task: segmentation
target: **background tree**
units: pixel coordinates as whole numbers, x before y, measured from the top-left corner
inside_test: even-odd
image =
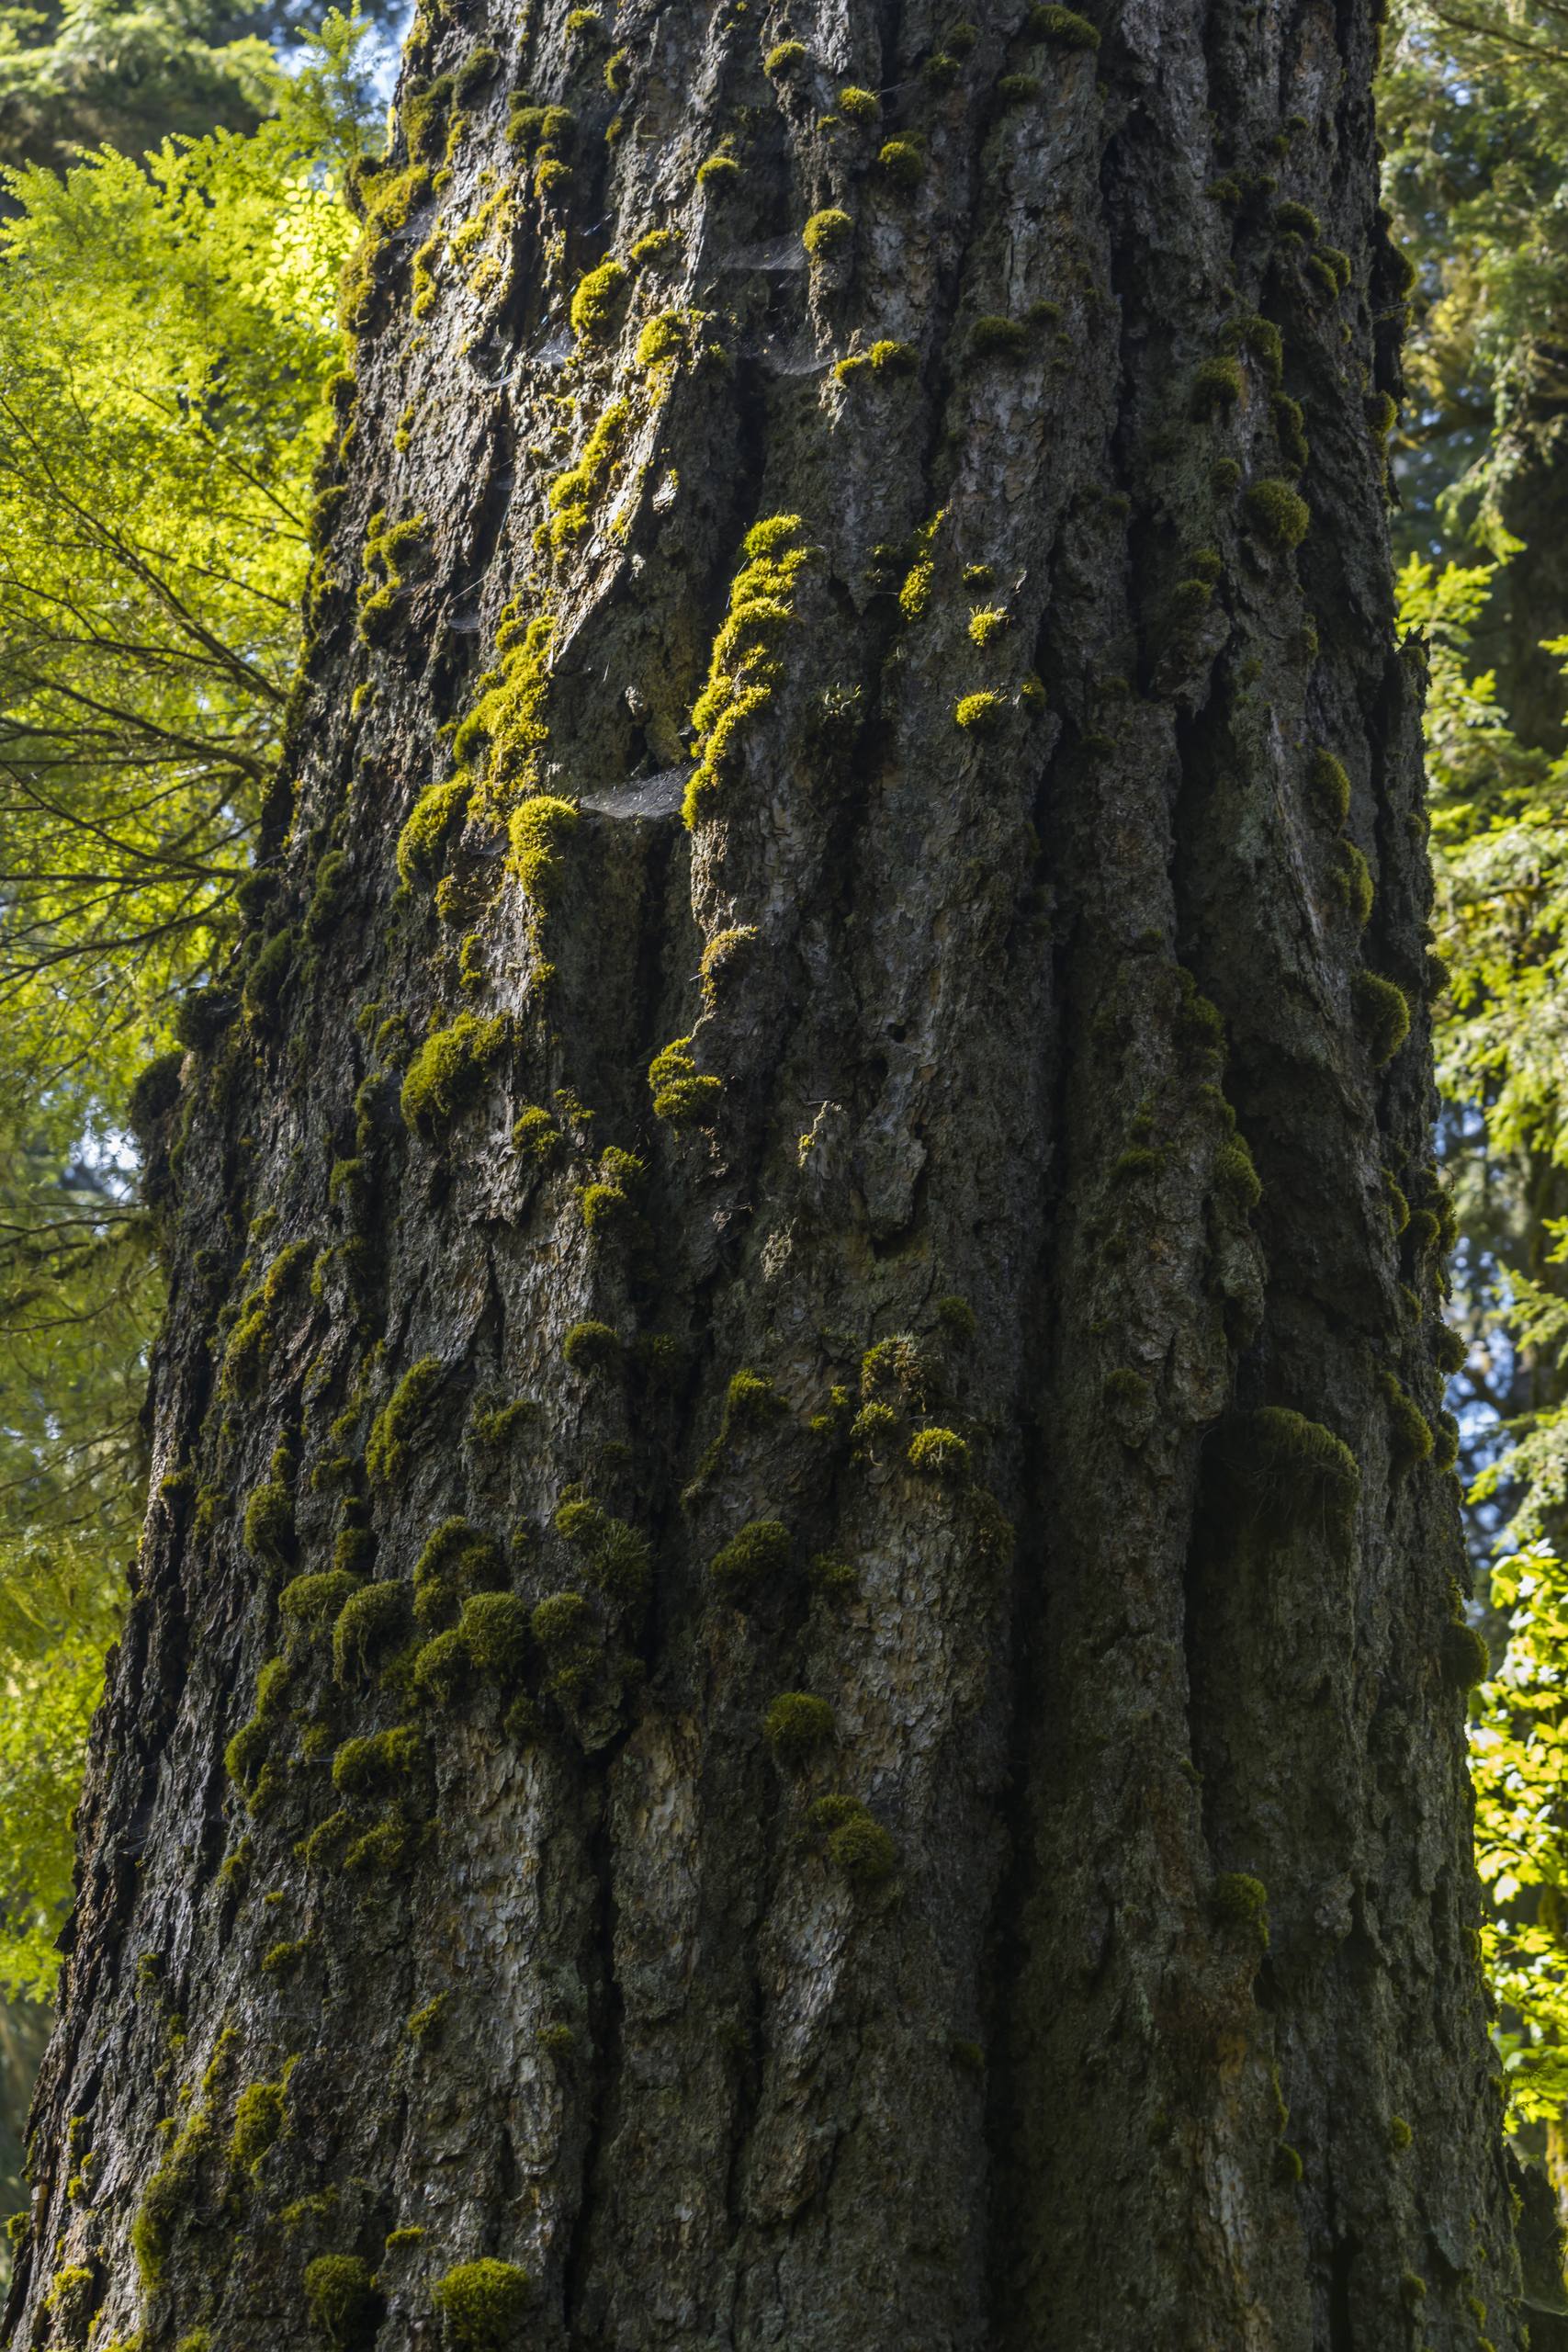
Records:
[[[1485,1663],[1458,1609],[1461,1554],[1439,1371],[1446,1202],[1431,1162],[1427,909],[1416,663],[1395,652],[1382,488],[1404,278],[1376,214],[1369,22],[1324,8],[1170,9],[1101,26],[1050,5],[939,27],[916,6],[817,23],[680,5],[414,28],[392,154],[359,179],[366,235],[344,286],[356,381],[321,507],[306,683],[230,996],[150,1136],[172,1280],[153,1396],[154,1504],[82,1808],[82,1881],[10,2322],[117,2342],[505,2342],[1310,2344],[1523,2340],[1477,1952],[1461,1697]]]

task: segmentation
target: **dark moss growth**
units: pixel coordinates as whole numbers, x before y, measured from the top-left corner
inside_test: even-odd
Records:
[[[454,76],[454,96],[460,106],[497,75],[502,62],[499,53],[492,48],[480,45],[469,51]]]
[[[1243,501],[1246,515],[1256,536],[1267,546],[1278,551],[1287,551],[1299,546],[1305,537],[1311,522],[1311,509],[1288,481],[1280,477],[1266,477],[1249,487]]]
[[[529,1611],[525,1600],[510,1591],[488,1591],[470,1595],[464,1602],[457,1632],[474,1667],[491,1680],[505,1684],[520,1675],[525,1659],[529,1628]]]
[[[369,1584],[353,1592],[344,1602],[334,1624],[333,1648],[334,1678],[343,1684],[369,1674],[406,1638],[410,1623],[410,1597],[401,1582],[388,1581]]]
[[[1261,1201],[1262,1189],[1249,1148],[1240,1136],[1232,1136],[1216,1152],[1214,1163],[1215,1187],[1236,1207],[1245,1213],[1256,1208]]]
[[[1300,403],[1282,392],[1272,395],[1270,406],[1276,436],[1282,459],[1292,470],[1298,473],[1306,468],[1310,458],[1310,450],[1304,429],[1304,413]]]
[[[1351,915],[1359,931],[1365,929],[1372,912],[1375,893],[1371,871],[1364,854],[1355,843],[1342,840],[1335,847],[1335,860],[1331,878],[1337,894]]]
[[[937,51],[930,54],[923,62],[920,69],[922,80],[933,90],[942,90],[953,87],[959,81],[961,70],[956,57],[944,51]]]
[[[250,2171],[259,2164],[283,2132],[286,2120],[285,2090],[283,2083],[255,2082],[241,2091],[235,2104],[233,2126],[229,2149],[231,2163]]]
[[[1283,369],[1283,344],[1279,330],[1272,322],[1256,313],[1244,311],[1235,315],[1226,322],[1223,336],[1227,347],[1233,350],[1245,350],[1258,365],[1270,387],[1277,390],[1281,383]]]
[[[1492,1672],[1490,1656],[1485,1640],[1478,1629],[1466,1623],[1455,1621],[1444,1625],[1441,1657],[1443,1674],[1456,1689],[1468,1690],[1478,1687],[1489,1679]]]
[[[438,2030],[450,1998],[449,1993],[442,1992],[408,2017],[405,2022],[405,2030],[417,2045],[423,2048],[433,2041]]]
[[[1026,354],[1030,341],[1029,331],[1021,321],[1003,316],[988,314],[975,319],[967,339],[967,353],[971,359],[977,361],[988,359],[1017,361]]]
[[[303,2281],[307,2312],[312,2329],[341,2352],[366,2352],[373,2343],[384,2312],[384,2301],[368,2263],[356,2256],[323,2255],[307,2264]]]
[[[1295,1524],[1306,1502],[1312,1501],[1344,1532],[1349,1529],[1360,1496],[1360,1473],[1355,1455],[1330,1430],[1290,1408],[1268,1407],[1233,1417],[1213,1440],[1219,1457],[1251,1495],[1256,1510],[1282,1525]]]
[[[1024,73],[1011,73],[1000,76],[996,86],[996,96],[1004,108],[1035,105],[1043,97],[1044,85],[1037,76]]]
[[[1240,364],[1235,356],[1222,356],[1203,361],[1195,372],[1190,401],[1190,408],[1193,417],[1202,420],[1229,412],[1242,397],[1243,379]]]
[[[432,2301],[454,2352],[513,2352],[527,2307],[530,2285],[528,2273],[519,2266],[487,2257],[451,2267],[432,2288]]]
[[[317,944],[330,938],[339,922],[348,897],[351,876],[347,854],[341,851],[332,851],[322,857],[316,869],[314,886],[303,924],[307,938]]]
[[[184,1055],[178,1050],[158,1055],[144,1065],[130,1090],[125,1113],[127,1125],[145,1155],[149,1153],[161,1125],[179,1099]]]
[[[850,215],[840,209],[828,209],[812,215],[802,230],[802,243],[809,256],[826,259],[844,250],[852,237],[854,224]]]
[[[1033,38],[1049,40],[1063,47],[1085,50],[1098,49],[1100,38],[1098,28],[1084,17],[1064,6],[1040,4],[1031,8],[1025,20],[1025,29]]]
[[[611,1327],[598,1321],[582,1321],[570,1328],[562,1340],[562,1353],[572,1370],[584,1375],[612,1369],[619,1365],[623,1351],[620,1339]]]
[[[1410,1034],[1411,1019],[1409,1002],[1396,983],[1368,970],[1356,975],[1352,984],[1352,999],[1357,1015],[1367,1038],[1373,1069],[1383,1068],[1402,1047]]]
[[[292,972],[297,938],[292,928],[282,929],[265,941],[247,968],[242,989],[242,1009],[252,1026],[265,1033],[277,1020],[283,992]]]
[[[1309,779],[1313,792],[1324,812],[1336,826],[1343,824],[1349,811],[1351,791],[1348,776],[1341,762],[1326,750],[1321,748],[1314,753],[1309,771]]]
[[[390,1486],[400,1483],[407,1469],[411,1444],[423,1426],[427,1410],[445,1377],[446,1368],[440,1358],[430,1354],[417,1361],[405,1374],[373,1423],[366,1453],[366,1473],[373,1484]]]
[[[809,1693],[795,1691],[780,1694],[770,1703],[762,1719],[762,1731],[772,1750],[784,1762],[795,1765],[805,1760],[812,1751],[832,1738],[835,1726],[832,1708],[825,1700]]]
[[[1452,1325],[1441,1323],[1435,1327],[1432,1335],[1432,1351],[1434,1362],[1441,1372],[1451,1374],[1462,1369],[1469,1357],[1469,1344],[1463,1334]]]
[[[1434,1469],[1443,1471],[1452,1468],[1458,1457],[1460,1440],[1460,1426],[1455,1415],[1445,1408],[1439,1410],[1432,1429],[1433,1444],[1431,1459]]]
[[[813,1823],[827,1833],[827,1856],[832,1866],[853,1884],[868,1887],[885,1882],[897,1868],[897,1848],[889,1833],[858,1800],[839,1794],[818,1800],[811,1809]]]
[[[408,1724],[354,1737],[341,1744],[333,1758],[332,1775],[334,1786],[347,1798],[358,1800],[395,1795],[405,1790],[420,1772],[425,1761],[425,1745],[420,1734]]]
[[[739,1603],[789,1570],[793,1544],[788,1529],[776,1520],[757,1520],[743,1525],[712,1558],[709,1573],[716,1587],[728,1598]]]
[[[1214,1882],[1213,1899],[1215,1915],[1225,1927],[1247,1934],[1260,1949],[1267,1949],[1269,1940],[1267,1888],[1254,1876],[1239,1872],[1221,1873]]]
[[[651,1583],[652,1559],[647,1541],[627,1522],[610,1515],[590,1498],[563,1503],[555,1514],[556,1532],[582,1554],[585,1576],[607,1599],[624,1605],[638,1605],[645,1600]]]
[[[1282,233],[1299,235],[1309,243],[1316,243],[1321,234],[1321,223],[1316,214],[1303,203],[1287,199],[1275,207],[1273,220],[1274,227]]]
[[[295,1534],[293,1502],[289,1488],[276,1479],[254,1490],[248,1498],[243,1518],[243,1538],[247,1551],[259,1561],[275,1566],[283,1564],[291,1556]]]
[[[925,175],[926,163],[922,149],[912,140],[906,136],[886,141],[879,153],[877,162],[880,174],[896,188],[908,193],[918,187]]]
[[[1428,1422],[1392,1372],[1385,1369],[1379,1373],[1379,1384],[1388,1409],[1392,1449],[1396,1467],[1407,1467],[1431,1457],[1434,1448],[1433,1433]]]
[[[400,1105],[405,1125],[430,1141],[440,1137],[483,1097],[489,1083],[491,1066],[510,1043],[511,1025],[503,1014],[483,1019],[466,1012],[446,1028],[434,1032],[420,1047],[410,1065],[401,1088]]]

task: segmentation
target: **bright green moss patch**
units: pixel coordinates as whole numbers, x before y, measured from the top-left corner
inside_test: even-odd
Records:
[[[835,1726],[832,1708],[825,1700],[809,1693],[795,1691],[782,1693],[771,1702],[762,1718],[763,1734],[772,1750],[784,1763],[796,1764],[803,1761],[818,1747],[832,1738]]]
[[[407,1635],[410,1619],[409,1595],[400,1581],[385,1581],[364,1586],[346,1598],[334,1624],[333,1648],[334,1679],[342,1684],[374,1672],[378,1666]]]
[[[510,869],[529,899],[539,908],[544,908],[550,885],[559,873],[562,849],[580,821],[577,807],[557,797],[540,794],[525,800],[513,812],[509,827]]]
[[[565,1138],[550,1114],[541,1107],[534,1105],[525,1108],[514,1122],[512,1133],[513,1145],[520,1159],[538,1170],[546,1168],[559,1155],[565,1145]]]
[[[393,1485],[400,1480],[407,1467],[411,1442],[423,1425],[426,1411],[445,1376],[446,1368],[440,1357],[430,1355],[418,1360],[405,1374],[373,1423],[366,1454],[366,1472],[374,1484]]]
[[[455,2352],[513,2352],[528,2303],[530,2282],[527,2272],[518,2266],[489,2257],[451,2267],[432,2288],[432,2301],[436,2312],[445,2323],[447,2338]]]
[[[1002,696],[993,692],[980,691],[960,698],[954,708],[954,721],[961,729],[970,732],[986,733],[994,731],[1005,715],[1006,704]]]
[[[254,1489],[247,1500],[243,1521],[243,1537],[247,1551],[256,1559],[270,1565],[279,1565],[288,1557],[293,1546],[295,1532],[293,1500],[288,1486],[276,1479]]]
[[[910,1442],[907,1457],[910,1468],[919,1476],[948,1483],[959,1483],[968,1478],[971,1454],[966,1441],[950,1430],[930,1427],[918,1432]]]
[[[1005,633],[1009,625],[1009,616],[1005,608],[1000,606],[976,608],[971,614],[966,630],[973,643],[983,649]]]
[[[908,137],[902,137],[886,141],[878,153],[877,163],[881,175],[894,187],[905,193],[912,191],[924,177],[926,167],[925,158],[921,148]]]
[[[360,1578],[347,1570],[333,1568],[299,1576],[285,1586],[277,1600],[280,1612],[287,1622],[313,1630],[322,1626],[339,1612],[350,1596],[359,1589]]]
[[[881,101],[873,91],[856,85],[848,85],[839,91],[836,108],[844,120],[861,123],[870,123],[877,120],[881,114]]]
[[[690,1050],[693,1040],[689,1036],[674,1040],[654,1057],[647,1071],[654,1115],[674,1127],[708,1125],[716,1114],[723,1090],[719,1078],[699,1073]]]
[[[307,2312],[312,2329],[340,2352],[363,2352],[374,2342],[385,2305],[369,2264],[356,2256],[325,2255],[313,2259],[306,2266],[303,2283]]]
[[[259,2164],[283,2132],[286,2119],[285,2090],[282,2083],[254,2082],[243,2090],[236,2100],[229,2154],[231,2164],[250,2171]]]
[[[647,322],[640,333],[636,350],[637,364],[645,371],[681,359],[686,348],[688,330],[688,314],[679,310],[670,310],[657,314]]]
[[[785,79],[807,62],[807,51],[799,40],[786,40],[779,43],[769,51],[764,60],[764,72],[773,79]]]
[[[357,1800],[399,1793],[418,1774],[425,1759],[424,1743],[419,1733],[408,1724],[354,1737],[341,1744],[333,1757],[332,1774],[334,1786],[347,1798]]]
[[[808,219],[802,231],[802,243],[807,254],[814,258],[829,258],[847,246],[853,234],[853,223],[850,215],[841,209],[830,208],[818,212]]]
[[[625,265],[612,258],[582,276],[573,294],[570,313],[572,331],[580,343],[604,342],[619,321],[631,278]]]
[[[184,2126],[153,2172],[130,2226],[130,2239],[143,2289],[155,2289],[160,2283],[180,2215],[193,2200],[198,2188],[201,2165],[212,2142],[212,2125],[205,2109],[198,2110]]]
[[[1355,843],[1342,840],[1335,845],[1335,863],[1331,878],[1337,894],[1350,913],[1359,930],[1364,929],[1371,918],[1374,902],[1374,888],[1369,865],[1364,854]]]
[[[720,153],[708,157],[699,168],[696,176],[698,185],[715,195],[728,192],[739,184],[742,176],[741,165],[735,157]]]
[[[503,1014],[485,1019],[465,1012],[447,1027],[431,1033],[411,1061],[401,1087],[400,1105],[405,1125],[429,1141],[442,1136],[482,1098],[488,1085],[491,1066],[510,1043],[510,1024]]]
[[[529,1627],[529,1607],[521,1597],[508,1591],[490,1591],[470,1595],[464,1603],[457,1631],[477,1669],[494,1681],[508,1682],[521,1673],[525,1658]]]
[[[450,1628],[436,1634],[420,1647],[412,1666],[413,1689],[421,1700],[444,1707],[451,1705],[472,1688],[473,1661],[465,1638],[457,1628]]]
[[[396,857],[399,876],[407,884],[434,881],[441,869],[448,840],[463,818],[470,787],[470,778],[460,775],[447,782],[430,785],[421,794],[399,836]]]
[[[745,1523],[712,1558],[709,1573],[716,1587],[728,1598],[741,1600],[789,1569],[793,1543],[788,1529],[778,1521],[759,1520]]]
[[[1352,984],[1352,999],[1357,1015],[1367,1039],[1373,1069],[1382,1069],[1401,1048],[1409,1035],[1411,1023],[1410,1003],[1397,985],[1381,975],[1365,970],[1356,975]]]
[[[1266,477],[1251,486],[1245,494],[1243,504],[1247,518],[1256,536],[1267,546],[1280,552],[1295,548],[1304,538],[1311,523],[1311,510],[1291,482],[1280,477]]]

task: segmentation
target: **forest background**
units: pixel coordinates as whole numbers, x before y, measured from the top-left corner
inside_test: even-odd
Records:
[[[313,477],[344,355],[342,271],[375,189],[398,8],[314,25],[307,0],[237,11],[203,0],[0,1],[0,2202],[21,2204],[22,2133],[71,1893],[73,1804],[147,1492],[141,1402],[164,1284],[136,1139],[169,1094],[181,1053],[227,1018],[227,977],[297,662],[312,560]],[[1438,1005],[1441,1151],[1451,1199],[1450,1430],[1467,1501],[1474,1590],[1463,1597],[1494,1663],[1472,1710],[1478,1859],[1490,1900],[1485,1939],[1514,2130],[1568,2200],[1568,6],[1542,0],[1450,10],[1409,0],[1386,23],[1380,98],[1385,200],[1409,262],[1404,406],[1385,417],[1404,620],[1427,645],[1431,839],[1447,990]],[[1389,1187],[1391,1219],[1441,1218]]]

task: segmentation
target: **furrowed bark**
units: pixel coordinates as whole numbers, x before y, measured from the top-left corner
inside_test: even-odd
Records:
[[[348,298],[359,337],[311,601],[307,676],[234,1019],[187,1065],[162,1189],[175,1294],[155,1374],[156,1499],[82,1810],[82,1890],[37,2114],[38,2184],[10,2310],[11,2340],[298,2345],[1190,2348],[1522,2345],[1469,1849],[1457,1505],[1435,1361],[1447,1214],[1432,1164],[1418,655],[1394,648],[1375,397],[1396,382],[1399,276],[1375,211],[1370,19],[1359,6],[995,10],[967,31],[916,5],[792,15],[674,4],[597,20],[422,17]]]

